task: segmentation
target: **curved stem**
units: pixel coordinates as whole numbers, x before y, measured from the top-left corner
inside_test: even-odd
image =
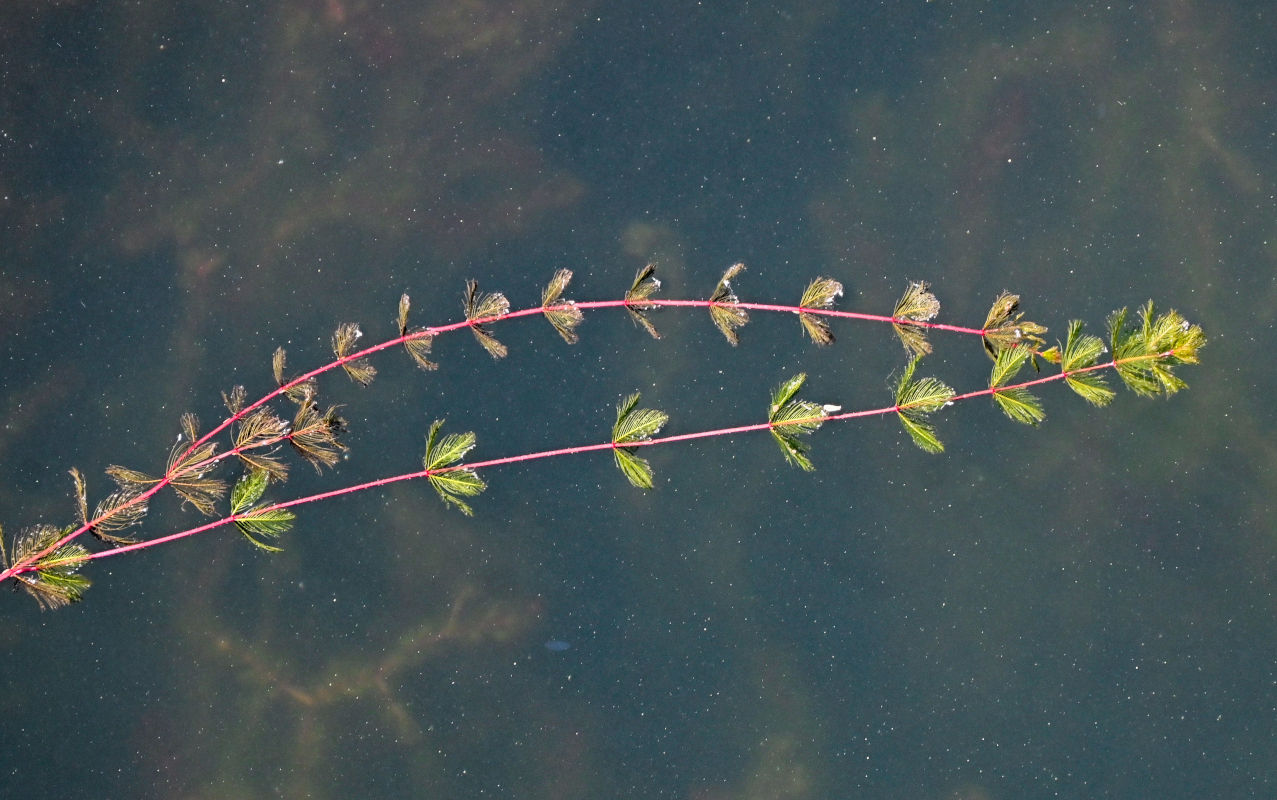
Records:
[[[817,315],[882,323],[905,324],[942,331],[982,336],[986,331],[973,328],[893,318],[889,316],[790,305],[743,302],[727,303],[708,300],[684,300],[651,298],[638,302],[623,300],[586,301],[531,307],[488,317],[463,320],[439,326],[433,326],[391,338],[317,367],[284,383],[231,415],[190,444],[174,461],[179,463],[193,452],[260,407],[286,394],[296,387],[346,364],[401,345],[406,342],[467,328],[477,324],[487,324],[542,314],[546,311],[574,307],[580,311],[616,308],[705,308],[718,307],[767,312]],[[33,569],[48,555],[81,536],[109,517],[137,504],[146,502],[176,479],[208,468],[209,464],[240,453],[241,448],[232,448],[208,459],[164,475],[148,488],[105,514],[85,522],[46,548],[0,570],[0,582]],[[94,556],[99,557],[137,549],[141,545],[171,540],[166,537],[117,548]],[[215,528],[232,519],[210,524]],[[268,446],[261,442],[254,447]]]
[[[797,419],[779,423],[766,422],[704,430],[618,444],[610,441],[584,445],[564,447],[453,465],[437,469],[412,471],[275,503],[258,509],[257,513],[292,508],[395,484],[460,470],[476,470],[566,456],[611,450],[617,447],[631,448],[660,446],[695,440],[767,431],[775,427],[796,426],[814,422],[833,422],[891,414],[901,410],[899,406],[891,405],[876,408],[836,413],[805,419]],[[1117,368],[1120,364],[1163,359],[1176,355],[1172,350],[1168,352],[1114,360],[996,388],[985,388],[956,395],[951,399],[954,403],[992,395],[998,392],[1027,388],[1060,381],[1079,374]],[[86,562],[146,549],[186,538],[231,524],[239,518],[235,514],[161,537],[88,554],[75,559],[45,562],[38,568],[45,568]],[[29,564],[18,564],[0,573],[0,581],[37,569]]]

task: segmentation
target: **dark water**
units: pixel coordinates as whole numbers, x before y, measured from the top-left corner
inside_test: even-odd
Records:
[[[466,278],[529,308],[558,267],[576,271],[570,298],[618,299],[639,267],[655,260],[667,298],[706,298],[728,264],[749,265],[734,285],[744,300],[792,303],[818,274],[843,282],[842,308],[886,314],[910,279],[931,281],[948,323],[979,327],[995,294],[1009,288],[1055,336],[1075,317],[1100,333],[1109,311],[1153,299],[1203,325],[1211,342],[1186,391],[1164,402],[1123,394],[1097,410],[1055,385],[1041,390],[1049,418],[1038,430],[1015,425],[984,400],[960,404],[936,417],[946,453],[922,454],[888,417],[828,426],[813,438],[814,474],[787,467],[768,436],[716,439],[650,450],[656,490],[632,490],[603,453],[492,469],[472,519],[445,508],[427,485],[405,484],[304,508],[282,554],[265,555],[228,530],[92,565],[85,603],[48,613],[17,592],[1,602],[0,796],[335,797],[1267,797],[1277,776],[1271,425],[1274,238],[1271,15],[1263,4],[1170,2],[1144,6],[756,3],[721,11],[686,4],[322,3],[230,4],[11,3],[0,11],[0,408],[0,519],[6,533],[75,519],[68,468],[88,474],[91,502],[108,494],[111,463],[160,473],[183,411],[221,420],[220,392],[243,383],[253,398],[271,389],[270,353],[283,344],[297,372],[327,361],[331,329],[358,319],[369,343],[393,336],[399,294],[412,294],[414,325],[458,321]],[[511,355],[497,363],[462,332],[437,339],[430,374],[387,352],[366,390],[329,374],[319,388],[350,422],[349,459],[320,477],[300,462],[274,497],[294,497],[418,468],[432,419],[479,437],[473,460],[608,440],[617,399],[637,389],[677,433],[763,421],[771,388],[799,370],[810,374],[805,397],[851,409],[887,406],[904,355],[886,327],[839,322],[833,348],[814,349],[789,315],[756,314],[732,349],[698,311],[656,313],[657,342],[618,312],[590,313],[571,348],[539,319],[493,326]],[[986,385],[989,365],[977,341],[937,334],[923,369],[965,392]],[[154,537],[197,524],[199,515],[167,496],[155,502],[143,533]]]

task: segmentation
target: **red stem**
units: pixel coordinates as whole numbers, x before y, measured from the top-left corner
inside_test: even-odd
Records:
[[[454,465],[434,470],[423,470],[400,474],[276,503],[258,510],[257,513],[303,505],[356,493],[400,482],[419,479],[463,469],[475,470],[565,456],[622,448],[648,447],[701,439],[764,431],[778,426],[765,422],[660,437],[620,444],[607,442],[553,449]],[[77,561],[84,562],[144,549],[185,538],[233,523],[238,517],[231,515],[192,528],[161,537],[89,554]],[[953,396],[951,402],[959,402],[1010,390],[1026,388],[1063,380],[1073,375],[1118,367],[1118,361],[1112,360],[1104,363],[1038,378],[1007,386],[977,390]],[[831,414],[819,418],[823,423],[890,414],[902,410],[897,405]],[[0,574],[0,581],[34,569],[30,566],[16,565]],[[1130,360],[1160,359],[1174,355],[1169,352],[1150,356],[1140,356]],[[797,425],[811,420],[792,420],[782,425]]]
[[[179,463],[197,449],[258,408],[283,395],[295,387],[345,364],[403,344],[407,341],[450,332],[479,324],[487,324],[544,313],[548,307],[536,306],[481,319],[460,321],[404,334],[336,359],[288,381],[230,416],[189,445],[174,462]],[[581,311],[625,307],[647,309],[667,307],[708,308],[715,306],[765,312],[802,313],[865,321],[891,323],[971,335],[984,335],[985,330],[848,311],[787,305],[743,302],[724,303],[707,300],[652,299],[632,303],[626,300],[587,301],[548,306],[550,310],[572,306]],[[0,572],[0,582],[26,572],[34,571],[41,559],[87,532],[102,520],[128,507],[147,501],[178,477],[196,469],[206,469],[211,463],[238,454],[242,448],[232,448],[179,472],[165,474],[150,487],[125,503],[71,531],[53,544]],[[90,560],[145,548],[221,526],[234,521],[232,516],[185,531],[92,554],[81,560]],[[273,506],[280,508],[312,502],[398,481],[427,476],[427,472],[407,474],[298,499]],[[702,432],[629,443],[625,446],[642,446],[759,430],[771,426],[765,424]],[[475,468],[609,448],[611,443],[529,454],[464,466]],[[831,417],[835,419],[886,413],[893,408]],[[254,447],[267,446],[275,442],[264,442]]]

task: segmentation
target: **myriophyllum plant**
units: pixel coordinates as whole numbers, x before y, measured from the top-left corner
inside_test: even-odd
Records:
[[[704,438],[768,431],[789,463],[804,470],[814,469],[806,437],[828,422],[894,414],[915,443],[930,453],[944,449],[930,417],[957,402],[988,396],[1013,421],[1037,426],[1046,416],[1034,388],[1061,381],[1089,403],[1103,407],[1115,397],[1105,377],[1111,371],[1140,396],[1170,395],[1187,386],[1173,371],[1179,364],[1196,364],[1204,333],[1173,310],[1158,313],[1150,300],[1133,315],[1123,308],[1109,315],[1107,344],[1076,321],[1068,323],[1064,340],[1047,348],[1042,325],[1024,319],[1016,294],[999,294],[979,329],[933,322],[941,306],[924,282],[910,283],[889,316],[834,310],[843,286],[827,276],[811,281],[796,305],[740,302],[731,285],[744,265],[730,266],[707,300],[657,299],[660,284],[651,265],[639,270],[623,299],[579,302],[563,299],[572,272],[560,269],[543,292],[541,305],[513,311],[503,294],[481,293],[471,280],[464,293],[465,319],[451,324],[411,327],[409,295],[399,300],[397,336],[358,350],[361,329],[354,323],[341,323],[332,335],[333,361],[291,378],[282,347],[273,354],[274,389],[251,403],[242,385],[222,394],[229,416],[204,434],[194,414],[180,417],[181,434],[158,475],[112,464],[105,471],[118,487],[90,508],[87,483],[78,469],[70,469],[76,506],[74,521],[63,527],[41,523],[20,532],[6,548],[0,534],[1,582],[11,581],[48,609],[80,600],[90,581],[81,572],[90,561],[141,550],[222,528],[235,528],[254,546],[272,552],[295,521],[295,507],[402,481],[427,480],[447,506],[472,515],[471,501],[486,488],[482,472],[498,466],[607,450],[624,477],[640,490],[653,488],[653,472],[640,449]],[[623,307],[638,326],[660,339],[650,316],[655,309],[703,308],[732,346],[751,312],[793,313],[816,345],[833,344],[832,320],[849,319],[890,324],[909,356],[894,385],[894,397],[882,407],[849,411],[799,398],[806,376],[797,373],[773,389],[765,420],[749,425],[659,436],[669,418],[664,412],[641,406],[638,392],[621,399],[608,441],[465,462],[476,441],[473,433],[444,433],[441,419],[428,428],[422,469],[288,500],[266,500],[268,490],[285,482],[289,470],[284,444],[320,472],[336,465],[346,449],[339,439],[347,426],[335,407],[319,403],[317,378],[339,367],[361,386],[375,379],[372,356],[400,345],[422,370],[438,368],[430,359],[433,338],[467,327],[482,347],[498,359],[508,352],[491,330],[499,322],[542,314],[568,344],[578,341],[576,329],[586,311]],[[918,377],[919,362],[931,351],[931,331],[978,336],[992,362],[988,386],[960,394],[936,377]],[[165,535],[137,535],[152,497],[167,488],[211,521]],[[241,473],[231,486],[215,473],[229,471],[226,461],[239,461]],[[1030,363],[1035,377],[1018,377]],[[1044,363],[1059,368],[1041,375]],[[99,544],[92,550],[85,533]]]

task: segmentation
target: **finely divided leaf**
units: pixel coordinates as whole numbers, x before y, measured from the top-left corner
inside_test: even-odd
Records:
[[[1004,413],[1014,421],[1037,426],[1045,417],[1045,412],[1038,398],[1024,388],[1010,388],[994,392],[993,397]]]
[[[237,529],[255,546],[268,552],[279,552],[281,548],[264,542],[263,538],[274,539],[291,529],[296,514],[286,509],[257,505],[270,481],[270,473],[263,469],[251,469],[243,475],[233,488],[231,494],[231,510]]]
[[[640,393],[635,393],[623,399],[619,406],[612,438],[614,443],[625,443],[648,439],[658,433],[668,421],[668,415],[655,409],[637,409],[636,406],[640,398]]]
[[[272,357],[272,373],[278,386],[282,386],[290,382],[285,376],[286,372],[286,350],[282,347],[277,347]],[[314,393],[316,384],[313,377],[290,387],[285,393],[288,398],[294,402],[301,403]]]
[[[307,396],[300,401],[288,437],[293,448],[314,467],[317,473],[321,473],[323,467],[334,467],[347,449],[336,437],[346,431],[346,421],[337,414],[339,406],[331,406],[323,411],[313,396],[312,390],[307,390]]]
[[[935,428],[923,416],[899,413],[898,418],[917,446],[929,453],[942,453],[945,447],[935,434]]]
[[[148,511],[148,501],[143,499],[138,499],[140,491],[121,489],[107,496],[96,505],[93,516],[98,521],[89,529],[91,534],[102,541],[115,546],[130,543],[137,540],[129,537],[115,535],[111,532],[123,530],[140,523]]]
[[[452,434],[439,438],[439,432],[445,420],[435,420],[428,433],[426,453],[423,462],[424,468],[430,472],[428,479],[446,505],[452,505],[468,516],[473,515],[473,508],[460,498],[479,495],[487,486],[473,469],[456,466],[475,445],[475,433]]]
[[[1079,320],[1074,320],[1069,323],[1066,342],[1063,347],[1060,362],[1062,370],[1066,375],[1065,381],[1071,389],[1088,402],[1097,406],[1106,406],[1116,395],[1098,371],[1076,372],[1092,367],[1105,352],[1105,347],[1101,338],[1081,332],[1083,323]]]
[[[821,277],[812,281],[805,290],[799,302],[800,309],[829,309],[843,292],[842,284],[830,278]],[[835,338],[825,316],[801,311],[799,315],[800,322],[812,340],[818,345],[824,346],[833,343]]]
[[[236,385],[229,393],[225,392],[222,393],[223,400],[229,412],[233,415],[238,414],[243,408],[247,400],[247,391],[243,385]]]
[[[907,351],[912,355],[928,355],[932,349],[926,338],[925,329],[908,322],[928,322],[939,313],[940,303],[933,293],[928,291],[928,284],[924,282],[911,282],[897,303],[892,315],[894,329]]]
[[[730,285],[730,281],[746,268],[743,263],[737,263],[728,268],[718,283],[710,300],[709,312],[712,320],[731,345],[736,346],[739,340],[736,330],[748,322],[748,313],[735,305],[740,302]]]
[[[478,293],[477,282],[473,280],[467,281],[464,305],[465,314],[475,338],[493,358],[501,358],[507,355],[508,349],[488,332],[487,328],[482,323],[497,320],[509,313],[510,303],[502,293]]]
[[[994,388],[1004,386],[1010,379],[1014,377],[1028,360],[1031,352],[1027,347],[1012,347],[999,350],[992,369],[989,386]]]
[[[236,515],[244,513],[262,497],[269,482],[269,473],[265,470],[248,470],[233,487],[231,494],[231,514]]]
[[[814,470],[814,466],[807,454],[810,446],[798,436],[812,433],[820,427],[827,415],[823,406],[810,401],[792,399],[805,381],[806,375],[801,373],[777,386],[773,393],[769,411],[770,431],[785,457],[787,462],[806,471]]]
[[[779,384],[773,392],[771,403],[769,409],[769,416],[775,415],[781,407],[788,403],[802,387],[807,377],[805,373],[800,373]]]
[[[218,463],[215,459],[216,443],[209,440],[195,447],[194,445],[199,439],[197,418],[194,414],[186,413],[180,419],[184,434],[178,437],[170,453],[165,473],[170,485],[183,499],[208,516],[216,516],[216,503],[227,490],[224,481],[205,477]]]
[[[1116,394],[1107,384],[1102,375],[1096,372],[1086,372],[1069,375],[1065,378],[1067,385],[1086,401],[1098,407],[1103,407],[1110,403]]]
[[[895,401],[898,418],[915,443],[927,452],[940,453],[944,448],[926,417],[950,403],[955,393],[953,389],[934,377],[927,377],[914,381],[913,376],[922,356],[915,356],[904,369],[897,383]]]
[[[272,479],[282,482],[287,479],[288,471],[287,465],[276,455],[279,443],[288,436],[288,424],[277,416],[269,407],[262,406],[240,419],[233,432],[234,447],[237,455],[247,468],[266,470]]]
[[[408,326],[408,316],[410,308],[410,299],[408,293],[403,293],[400,299],[398,317],[398,327],[405,349],[418,367],[427,370],[437,369],[438,364],[429,360],[429,356],[432,345],[433,337],[426,329],[418,327],[410,330]]]
[[[428,470],[442,469],[458,463],[476,444],[476,438],[473,432],[468,432],[460,434],[450,434],[440,439],[438,433],[445,421],[437,420],[432,423],[428,436],[427,450],[423,465]]]
[[[1173,310],[1157,316],[1151,300],[1140,309],[1140,321],[1138,327],[1127,327],[1126,322],[1126,308],[1116,311],[1109,317],[1109,329],[1116,370],[1128,387],[1141,395],[1173,394],[1188,385],[1172,372],[1176,365],[1198,363],[1197,352],[1206,342],[1200,326],[1192,324]]]
[[[575,344],[579,338],[574,329],[583,321],[583,314],[571,300],[561,300],[562,295],[573,275],[572,270],[561,269],[556,272],[551,281],[542,292],[542,310],[546,318],[567,344]]]
[[[1062,371],[1068,372],[1092,366],[1096,364],[1100,356],[1104,354],[1106,349],[1102,340],[1096,336],[1082,333],[1083,324],[1082,320],[1073,320],[1069,322],[1067,335],[1061,358]]]
[[[341,365],[351,379],[362,386],[366,386],[372,381],[376,374],[376,370],[368,359],[362,358],[347,360],[354,351],[355,344],[362,335],[359,325],[355,323],[341,323],[335,331],[332,337],[332,348],[334,353],[341,362]]]
[[[657,434],[667,421],[669,416],[657,410],[636,408],[641,396],[638,392],[624,398],[618,406],[616,419],[612,432],[612,444],[617,445],[646,440]],[[635,449],[615,446],[613,452],[616,464],[632,485],[645,490],[653,487],[652,471],[648,462],[634,454]]]
[[[77,508],[81,524],[87,525],[89,521],[88,517],[87,500],[87,492],[85,480],[77,468],[72,467],[69,472],[73,479],[75,490],[75,496]]]
[[[993,398],[1006,415],[1015,421],[1027,424],[1036,425],[1044,419],[1045,413],[1040,401],[1024,387],[1002,389],[1019,371],[1029,359],[1032,353],[1028,346],[1012,346],[998,350],[990,378],[990,388],[994,389]]]
[[[69,542],[35,561],[36,570],[16,574],[14,578],[21,587],[36,600],[41,609],[54,609],[79,601],[90,583],[89,579],[77,573],[89,555],[88,550],[79,544]],[[12,560],[6,566],[30,561],[40,552],[54,545],[75,528],[60,529],[43,523],[27,530],[17,536],[12,549]]]
[[[236,520],[236,526],[245,537],[255,546],[267,552],[280,552],[283,548],[265,543],[260,537],[274,539],[291,529],[296,515],[286,509],[268,508],[252,509]]]
[[[1046,333],[1047,328],[1031,321],[1023,320],[1024,314],[1019,311],[1019,296],[1003,291],[995,300],[986,318],[983,328],[984,332],[983,341],[987,352],[994,357],[1003,349],[1024,346],[1031,350],[1045,344],[1040,335]]]
[[[630,483],[637,488],[648,490],[653,489],[653,472],[648,461],[634,454],[634,448],[613,448],[614,460],[617,466]]]
[[[661,338],[659,333],[647,317],[646,312],[654,307],[648,300],[661,286],[660,280],[654,277],[655,265],[650,263],[638,270],[630,288],[625,295],[625,306],[634,322],[642,327],[655,339]]]

